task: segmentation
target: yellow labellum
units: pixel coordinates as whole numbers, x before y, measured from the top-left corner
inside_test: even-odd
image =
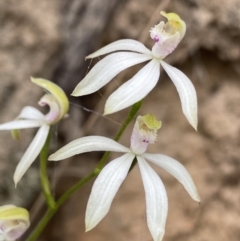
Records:
[[[12,205],[9,205],[9,206],[0,210],[0,220],[22,220],[28,222],[29,222],[29,212],[25,209],[20,207],[16,207]]]
[[[169,26],[172,30],[174,32],[178,31],[180,34],[181,36],[181,40],[185,34],[186,30],[186,25],[184,21],[175,13],[167,13],[163,11],[161,11],[160,14],[168,19],[167,25],[169,25]]]
[[[146,124],[149,129],[153,129],[157,130],[161,128],[162,124],[162,122],[157,120],[155,116],[151,114],[147,114],[143,116],[142,117],[142,121]]]
[[[59,105],[61,111],[61,115],[59,119],[63,118],[67,113],[69,109],[69,102],[67,97],[64,91],[57,85],[50,81],[40,78],[35,78],[31,77],[31,81],[35,84],[41,87],[53,95],[57,101]]]

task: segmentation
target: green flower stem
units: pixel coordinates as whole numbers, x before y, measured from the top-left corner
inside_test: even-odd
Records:
[[[43,193],[44,193],[45,199],[49,208],[54,209],[55,205],[55,203],[54,198],[52,194],[48,177],[47,172],[47,168],[48,152],[51,136],[51,128],[50,130],[47,139],[40,153],[40,177],[42,189]]]
[[[54,206],[54,208],[48,207],[48,209],[45,214],[40,221],[35,229],[31,234],[26,241],[35,241],[42,232],[46,226],[53,216],[66,200],[74,193],[78,190],[84,185],[88,182],[94,177],[98,175],[101,171],[110,154],[110,152],[105,152],[105,153],[93,171],[74,185],[61,196],[57,201]],[[119,140],[122,134],[128,125],[134,117],[139,109],[140,109],[142,102],[143,101],[140,101],[133,105],[126,119],[120,128],[115,137],[114,140],[117,141]]]
[[[115,141],[119,141],[120,138],[123,133],[128,125],[134,117],[140,108],[142,104],[142,101],[138,101],[140,102],[135,103],[132,107],[126,119],[117,133],[114,139]],[[97,166],[100,170],[104,167],[103,166],[105,163],[111,152],[107,151],[103,156]]]
[[[128,172],[128,174],[131,170],[132,172],[132,170],[136,164],[137,162],[137,158],[135,157],[132,163]]]

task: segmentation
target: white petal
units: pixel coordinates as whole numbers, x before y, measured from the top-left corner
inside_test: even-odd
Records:
[[[163,67],[173,82],[176,87],[180,97],[183,112],[186,117],[195,130],[197,130],[197,125],[198,121],[197,116],[197,98],[195,89],[192,83],[188,77],[186,75],[176,68],[171,66],[162,60],[161,63]]]
[[[125,83],[114,92],[111,94],[106,103],[105,107],[104,114],[108,114],[116,112],[132,105],[145,97],[156,85],[158,81],[160,74],[160,64],[157,60],[153,60],[144,67],[131,79]]]
[[[165,231],[165,227],[168,209],[168,201],[166,191],[164,186],[161,180],[157,174],[149,165],[142,156],[137,156],[138,163],[139,165],[142,178],[146,196],[147,221],[149,229],[153,237],[154,241],[161,241],[164,235]]]
[[[18,165],[14,174],[14,179],[15,185],[16,185],[36,158],[39,154],[41,150],[44,145],[48,135],[50,126],[45,124],[41,126],[36,135],[27,149],[20,161]]]
[[[160,154],[148,154],[146,153],[142,155],[148,160],[152,162],[165,170],[175,177],[182,184],[189,194],[195,201],[200,202],[200,198],[195,185],[189,173],[186,169],[181,163],[170,157]]]
[[[22,129],[29,128],[38,127],[44,124],[43,123],[42,121],[30,120],[15,120],[17,121],[13,121],[2,124],[0,124],[0,130],[7,130]]]
[[[44,116],[39,110],[35,108],[30,106],[25,106],[27,107],[24,107],[17,118],[18,119],[31,119],[40,120],[44,120]]]
[[[118,74],[125,69],[132,66],[146,61],[152,58],[150,56],[143,54],[132,53],[128,52],[118,52],[107,56],[96,64],[79,84],[77,85],[72,94],[74,96],[80,96],[90,94],[97,91],[109,82]]]
[[[127,152],[131,152],[129,148],[127,148],[115,141],[109,138],[98,136],[86,136],[88,137],[83,137],[75,140],[66,145],[53,154],[49,157],[49,160],[54,161],[62,160],[75,155],[87,152],[96,151],[106,151]]]
[[[112,43],[102,48],[86,57],[86,59],[93,58],[103,55],[104,55],[111,52],[123,50],[121,51],[129,51],[138,52],[143,54],[147,54],[151,55],[152,54],[150,50],[144,46],[141,42],[135,40],[129,39],[122,39],[124,40],[119,40]]]
[[[128,153],[112,161],[107,165],[104,168],[100,173],[93,185],[92,189],[87,206],[85,222],[86,226],[86,231],[88,231],[95,227],[105,216],[108,212],[110,208],[112,202],[120,186],[126,177],[128,173],[130,167],[135,155],[131,153]]]

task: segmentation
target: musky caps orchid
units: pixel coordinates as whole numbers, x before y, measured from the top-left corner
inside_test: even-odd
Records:
[[[0,207],[0,241],[13,241],[17,239],[22,236],[22,235],[28,228],[30,224],[29,218],[29,214],[27,210],[23,208],[14,206],[15,205],[5,205]]]
[[[50,126],[56,123],[63,118],[64,118],[67,113],[69,108],[69,104],[68,99],[65,94],[63,90],[58,86],[50,81],[44,79],[38,78],[31,78],[32,82],[37,85],[43,88],[47,92],[40,100],[38,105],[43,106],[48,105],[50,109],[46,115],[42,114],[40,111],[33,107],[29,106],[24,107],[16,119],[10,122],[5,123],[0,125],[0,130],[14,130],[13,132],[14,134],[18,133],[18,130],[27,128],[40,127],[36,135],[21,159],[18,165],[14,174],[14,181],[16,186],[17,184],[40,152],[47,138],[50,128]]]
[[[171,174],[180,182],[195,201],[200,202],[200,198],[195,185],[190,175],[183,165],[177,161],[167,156],[160,154],[145,154],[148,144],[153,144],[157,136],[157,131],[161,126],[161,122],[157,121],[153,115],[149,114],[144,116],[138,116],[131,137],[131,147],[127,148],[111,139],[99,136],[89,136],[80,138],[71,142],[50,156],[48,160],[56,161],[68,158],[77,154],[93,151],[110,151],[123,152],[125,154],[106,165],[100,173],[95,182],[92,189],[87,206],[85,222],[86,224],[86,232],[95,227],[104,217],[108,212],[114,197],[120,186],[126,177],[130,167],[135,157],[137,158],[142,178],[146,196],[147,220],[149,229],[153,237],[154,241],[161,241],[165,231],[165,226],[168,208],[167,195],[163,183],[159,177],[150,166],[145,159],[161,167]]]
[[[160,64],[164,68],[176,87],[180,97],[183,112],[191,125],[197,130],[197,100],[195,88],[187,76],[179,70],[163,61],[165,57],[172,53],[184,36],[186,31],[186,27],[185,23],[177,14],[161,12],[162,15],[168,19],[166,25],[162,20],[160,23],[150,30],[150,36],[155,42],[151,52],[141,43],[137,41],[129,39],[120,40],[112,43],[104,47],[92,54],[86,57],[87,59],[96,57],[116,51],[121,51],[121,52],[113,53],[104,58],[94,66],[81,82],[77,85],[72,94],[74,96],[81,96],[93,93],[105,85],[118,74],[123,70],[134,65],[151,60],[150,62],[128,81],[111,94],[107,100],[105,106],[104,114],[108,114],[116,112],[130,106],[143,98],[154,88],[158,81],[160,74]],[[131,52],[123,52],[124,51],[133,51]]]

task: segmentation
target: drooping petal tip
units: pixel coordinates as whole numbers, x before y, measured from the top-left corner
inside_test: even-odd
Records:
[[[189,194],[192,198],[194,200],[198,202],[200,202],[200,198],[198,193],[197,188],[191,176],[184,166],[181,163],[174,159],[168,156],[160,154],[151,154],[145,153],[144,152],[143,157],[157,165],[165,170],[175,177],[184,187]]]
[[[132,162],[135,156],[133,153],[127,153],[122,156],[112,161],[105,166],[95,181],[93,185],[91,193],[88,201],[85,220],[86,226],[86,231],[88,231],[95,227],[101,220],[105,217],[109,210],[113,200],[122,183],[127,175]]]
[[[14,174],[14,178],[15,187],[16,187],[18,182],[20,181],[22,177],[39,154],[47,138],[49,131],[50,126],[45,124],[41,126],[36,135],[29,146],[24,154],[21,159],[17,166],[16,170]]]
[[[194,129],[197,131],[198,118],[197,111],[198,113],[197,101],[197,97],[195,88],[190,79],[182,72],[178,69],[168,64],[162,60],[161,63],[162,66],[165,70],[170,78],[173,82],[177,90],[180,97],[182,108],[182,110],[185,116]]]

